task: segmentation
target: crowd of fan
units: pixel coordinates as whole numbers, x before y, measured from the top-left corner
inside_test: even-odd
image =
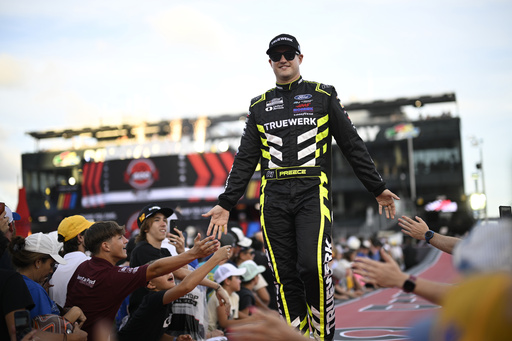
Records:
[[[92,223],[81,216],[66,217],[60,224],[57,231],[49,234],[35,233],[26,237],[16,236],[15,221],[21,217],[7,207],[0,215],[0,299],[4,318],[0,319],[0,339],[17,340],[14,318],[16,311],[28,310],[35,327],[23,340],[80,340],[228,340],[253,340],[259,339],[300,340],[302,336],[283,322],[277,315],[274,280],[264,250],[262,232],[257,232],[248,238],[240,228],[233,228],[219,240],[198,235],[192,245],[186,245],[186,237],[180,229],[167,227],[174,210],[150,204],[141,210],[138,217],[139,233],[128,240],[123,227],[112,221]],[[352,236],[334,245],[331,266],[335,283],[335,300],[347,300],[359,297],[370,291],[384,287],[401,287],[408,274],[402,246],[398,242],[375,238],[365,239]],[[485,283],[493,283],[509,295],[500,304],[510,304],[512,259],[510,255],[511,227],[504,229],[475,229],[470,236],[462,240],[437,234],[428,243],[444,252],[456,253],[459,271],[491,269],[491,274],[484,278]],[[414,293],[441,305],[460,304],[450,286],[418,279]],[[423,242],[429,226],[420,218],[401,217],[399,221],[403,234]],[[484,235],[488,240],[483,244],[490,255],[503,248],[503,252],[491,262],[480,256],[481,264],[465,254],[471,249],[472,254],[477,253]],[[436,339],[443,340],[443,330],[453,325],[441,326],[432,320],[427,333],[436,331]],[[492,321],[512,320],[510,316],[497,316],[494,312]],[[511,330],[498,325],[500,338]]]
[[[42,340],[105,340],[110,338],[120,340],[226,340],[225,330],[239,321],[250,318],[256,308],[263,310],[276,309],[272,288],[268,284],[273,282],[263,249],[262,233],[255,234],[252,239],[247,238],[240,228],[233,228],[218,241],[211,237],[202,238],[199,234],[188,248],[184,232],[176,228],[169,230],[168,223],[174,210],[149,204],[141,210],[138,218],[139,232],[127,241],[124,228],[112,221],[94,223],[78,215],[64,218],[54,233],[35,233],[24,238],[15,234],[15,221],[21,217],[7,207],[0,217],[1,227],[1,296],[4,319],[0,319],[0,334],[2,339],[17,340],[14,318],[16,311],[28,310],[38,329],[25,336],[26,341],[36,336]]]

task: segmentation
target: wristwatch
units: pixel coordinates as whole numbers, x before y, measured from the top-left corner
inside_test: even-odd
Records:
[[[430,244],[430,241],[433,237],[435,233],[433,232],[435,231],[429,230],[425,233],[425,239],[428,244]]]
[[[409,277],[404,283],[402,287],[402,290],[407,293],[410,293],[414,291],[416,284],[416,276],[410,275]]]

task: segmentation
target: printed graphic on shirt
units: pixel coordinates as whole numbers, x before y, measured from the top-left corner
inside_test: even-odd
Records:
[[[89,278],[78,275],[77,274],[77,279],[79,283],[87,286],[91,288],[93,288],[96,281],[97,280],[92,280]]]

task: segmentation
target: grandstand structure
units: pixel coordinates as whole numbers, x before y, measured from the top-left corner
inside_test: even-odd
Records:
[[[136,228],[135,218],[139,209],[147,203],[154,202],[177,209],[181,217],[180,228],[192,225],[204,230],[209,223],[200,214],[208,211],[216,202],[216,197],[221,193],[239,143],[245,120],[246,114],[207,116],[151,122],[28,132],[36,141],[36,152],[22,154],[23,185],[26,190],[33,232],[55,230],[61,220],[68,215],[81,214],[92,220],[115,220],[127,226],[128,234]],[[456,103],[455,93],[350,103],[345,106],[389,188],[402,198],[399,205],[402,213],[423,215],[434,230],[446,225],[457,231],[465,227],[457,226],[455,217],[467,210],[463,176],[460,128],[460,118],[448,112],[434,112],[437,104]],[[393,224],[378,216],[376,202],[357,179],[337,147],[333,151],[333,209],[335,234],[348,234],[355,230],[369,234],[380,230],[393,228]],[[252,178],[243,198],[231,214],[231,224],[245,226],[258,221],[259,169]],[[406,113],[416,109],[421,115],[412,120]]]

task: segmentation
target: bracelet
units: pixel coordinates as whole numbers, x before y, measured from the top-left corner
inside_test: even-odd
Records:
[[[218,286],[216,289],[213,290],[218,291],[221,287],[221,286],[219,283]]]

